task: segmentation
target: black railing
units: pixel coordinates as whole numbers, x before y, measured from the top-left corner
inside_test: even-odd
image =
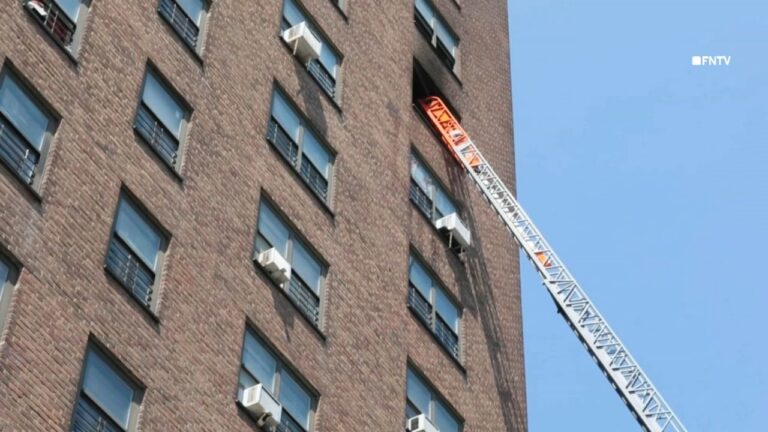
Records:
[[[307,66],[307,69],[311,76],[317,81],[320,86],[331,98],[335,98],[336,83],[335,79],[332,75],[319,60],[315,59],[316,60],[311,60]]]
[[[120,432],[124,430],[112,420],[98,407],[85,396],[81,394],[76,405],[72,423],[71,432]]]
[[[29,12],[43,27],[52,37],[58,43],[67,48],[71,46],[76,27],[76,25],[56,3],[54,0],[24,0],[24,6]]]
[[[106,265],[107,270],[141,303],[146,307],[150,307],[155,276],[153,271],[137,257],[130,248],[117,234],[113,234],[107,254]]]
[[[432,306],[429,302],[417,288],[411,284],[409,285],[408,304],[410,307],[423,322],[431,329],[432,327]]]
[[[158,11],[161,16],[168,21],[168,22],[180,36],[185,43],[191,48],[196,49],[200,30],[196,23],[180,6],[175,0],[160,0]]]
[[[410,197],[412,202],[431,220],[433,219],[432,201],[429,197],[421,188],[416,182],[412,180],[410,188]]]
[[[447,323],[437,313],[436,315],[435,325],[433,330],[438,339],[442,344],[455,358],[459,358],[459,337]]]
[[[284,408],[281,414],[281,420],[280,424],[276,428],[276,432],[306,432],[306,429],[302,426],[291,416],[287,412]]]
[[[290,136],[276,120],[272,118],[269,123],[268,128],[267,139],[274,144],[277,149],[292,165],[296,165],[298,154],[298,146]]]
[[[40,158],[38,151],[27,142],[27,141],[15,127],[1,112],[0,114],[0,161],[11,171],[20,177],[22,181],[29,185],[33,183],[36,168]]]
[[[302,313],[317,327],[319,324],[319,307],[320,303],[319,298],[311,288],[294,272],[293,272],[288,284],[287,293],[294,301],[297,305]]]
[[[139,134],[161,158],[165,162],[172,167],[175,167],[176,163],[179,143],[177,138],[167,130],[162,123],[152,111],[142,102],[139,107],[134,123],[134,128]]]
[[[327,201],[328,181],[322,174],[306,156],[303,155],[300,169],[300,173],[312,190],[318,194],[323,201]]]

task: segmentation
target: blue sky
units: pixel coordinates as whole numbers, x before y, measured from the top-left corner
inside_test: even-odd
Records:
[[[765,324],[768,284],[763,278],[768,238],[768,3],[763,0],[648,0],[641,2],[606,0],[516,0],[509,3],[518,198],[690,431],[765,431],[768,420],[768,375]],[[527,262],[523,274],[524,327],[530,431],[606,432],[635,431],[640,429],[561,318]],[[730,66],[691,66],[692,55],[731,55]]]

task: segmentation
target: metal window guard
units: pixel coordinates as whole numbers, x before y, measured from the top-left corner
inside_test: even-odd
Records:
[[[177,138],[167,131],[155,114],[142,102],[138,110],[134,123],[134,128],[139,134],[161,158],[163,161],[172,167],[176,165],[179,143]]]
[[[72,423],[71,432],[119,432],[124,431],[111,419],[95,404],[89,400],[87,396],[81,394],[76,405]]]
[[[319,313],[320,299],[310,287],[294,272],[293,272],[289,281],[286,291],[289,296],[296,303],[300,310],[315,326],[319,326]]]
[[[54,0],[25,0],[23,4],[27,10],[43,27],[53,38],[56,42],[66,48],[71,46],[76,28],[76,25],[56,3]]]
[[[181,37],[184,42],[191,48],[196,49],[198,41],[200,29],[194,21],[178,4],[175,0],[160,0],[158,11],[161,16],[168,21],[168,22]]]
[[[408,304],[411,309],[433,333],[446,350],[455,358],[459,359],[459,337],[447,323],[433,310],[433,306],[413,284],[409,284],[408,300]]]
[[[143,305],[149,309],[151,302],[155,277],[154,272],[145,265],[133,252],[130,248],[117,234],[113,234],[108,250],[105,268]]]
[[[298,146],[283,127],[273,118],[271,118],[268,128],[267,139],[274,144],[277,149],[292,165],[296,166],[298,155]]]
[[[304,178],[312,190],[318,194],[323,201],[327,201],[328,181],[309,159],[303,156],[301,163],[300,172],[302,178]]]
[[[0,114],[0,161],[23,181],[29,185],[33,184],[36,168],[41,156],[36,149],[32,147],[16,128],[1,112]]]
[[[335,98],[336,88],[336,80],[326,68],[317,59],[310,61],[307,65],[307,69],[310,75],[317,81],[320,86],[331,98]]]
[[[302,426],[295,420],[290,415],[284,408],[281,417],[281,422],[276,428],[276,432],[306,432],[306,429]]]
[[[415,181],[411,180],[410,191],[410,197],[412,202],[431,220],[433,219],[432,201],[429,197],[421,188]]]

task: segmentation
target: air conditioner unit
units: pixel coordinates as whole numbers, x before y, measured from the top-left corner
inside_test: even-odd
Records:
[[[322,47],[322,43],[310,30],[306,22],[302,22],[282,32],[282,38],[293,50],[293,54],[306,63],[314,59],[319,58]]]
[[[409,418],[407,428],[409,432],[439,432],[439,429],[423,414],[415,417]]]
[[[456,241],[461,247],[469,247],[471,240],[471,233],[458,216],[457,213],[452,213],[436,221],[435,225],[438,230],[448,233],[452,241]]]
[[[259,426],[270,428],[275,427],[280,424],[282,409],[281,405],[269,392],[261,383],[257,385],[240,390],[238,396],[238,402],[256,418]]]
[[[29,10],[35,12],[38,16],[42,17],[46,17],[48,15],[45,4],[39,0],[26,0],[23,5]]]
[[[281,284],[289,280],[291,275],[291,266],[283,256],[278,252],[275,247],[260,253],[254,258],[276,284]]]

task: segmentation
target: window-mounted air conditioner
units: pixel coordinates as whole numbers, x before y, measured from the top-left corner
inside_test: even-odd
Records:
[[[45,4],[39,0],[25,0],[24,5],[27,9],[35,13],[41,17],[45,17],[48,15]]]
[[[293,49],[293,54],[306,63],[314,59],[319,58],[322,47],[322,43],[309,29],[306,22],[302,22],[282,32],[282,39]]]
[[[423,413],[420,416],[413,417],[408,420],[408,431],[413,432],[439,432],[439,430]]]
[[[274,247],[258,254],[255,259],[258,263],[275,283],[280,284],[289,281],[291,274],[291,266],[287,261]]]
[[[452,213],[436,221],[435,225],[438,230],[449,234],[451,240],[457,242],[462,247],[469,247],[471,240],[471,233],[458,216],[457,213]]]
[[[256,418],[259,426],[263,427],[272,428],[280,424],[282,409],[281,405],[269,392],[261,383],[254,386],[243,389],[241,389],[238,395],[238,402]]]

